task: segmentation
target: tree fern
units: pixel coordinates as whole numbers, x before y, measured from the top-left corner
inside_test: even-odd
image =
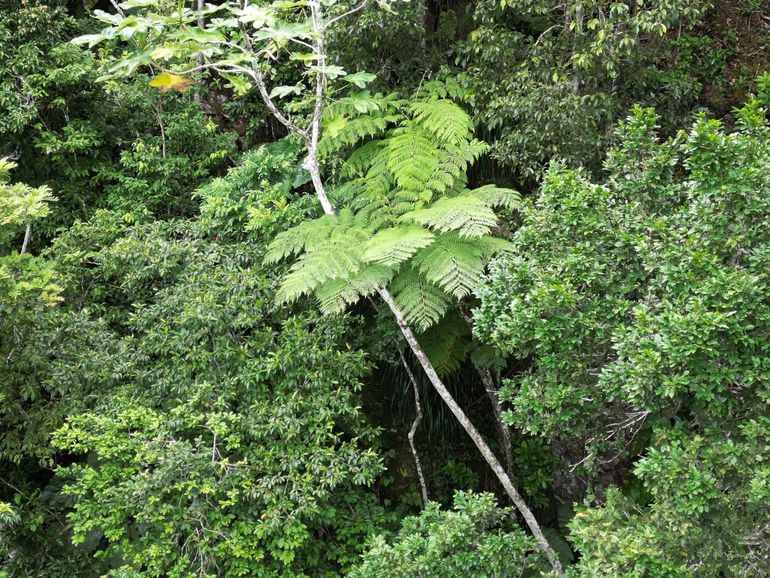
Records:
[[[268,264],[274,264],[288,257],[299,254],[308,249],[326,240],[335,230],[338,220],[337,216],[325,215],[317,219],[302,222],[298,225],[278,234],[268,247],[264,260]]]
[[[412,269],[407,269],[399,274],[394,280],[391,287],[394,294],[396,303],[409,323],[417,327],[419,331],[424,331],[440,320],[451,306],[451,300],[448,295],[439,288],[430,283],[416,271]]]
[[[336,150],[352,146],[367,137],[379,136],[384,133],[388,125],[387,119],[380,117],[367,116],[350,119],[343,117],[332,118],[326,128],[325,136],[319,141],[318,152],[320,156],[327,156]]]
[[[355,149],[349,156],[343,164],[340,170],[340,176],[345,179],[360,178],[365,176],[374,158],[377,154],[386,144],[382,139],[373,139]]]
[[[362,245],[369,239],[369,233],[363,229],[356,227],[341,231],[335,231],[335,234],[312,250],[303,254],[297,262],[293,265],[289,274],[285,277],[277,294],[278,302],[285,303],[294,301],[303,295],[309,294],[328,281],[347,278],[358,272],[361,267]]]
[[[404,222],[414,222],[442,232],[451,232],[456,231],[461,237],[478,237],[489,234],[491,230],[497,223],[497,217],[487,204],[478,198],[473,196],[464,195],[455,197],[445,197],[440,199],[427,208],[415,210],[402,216],[400,220]]]
[[[433,99],[425,101],[417,101],[411,104],[409,108],[415,123],[431,133],[439,143],[455,145],[471,140],[473,131],[473,124],[468,114],[450,100],[440,99]]]
[[[436,145],[421,131],[412,126],[406,126],[396,131],[392,137],[388,139],[388,160],[387,167],[399,187],[407,190],[418,191],[426,187],[432,175],[439,165],[439,157]]]
[[[475,189],[467,191],[464,194],[478,198],[489,207],[498,207],[513,208],[518,207],[521,201],[521,197],[519,193],[513,189],[496,187],[495,185],[486,185]]]
[[[328,281],[335,279],[345,279],[358,272],[362,265],[361,257],[363,252],[363,246],[371,236],[370,232],[359,225],[359,219],[349,210],[344,210],[335,218],[330,218],[332,225],[331,232],[322,239],[304,234],[301,224],[286,232],[288,236],[281,239],[277,237],[270,247],[265,262],[275,262],[279,256],[289,254],[286,249],[296,246],[298,237],[304,244],[304,253],[292,266],[289,274],[285,276],[277,295],[279,302],[291,302],[303,295],[309,294]],[[319,224],[319,229],[326,231],[326,221],[321,218],[310,222]],[[307,241],[312,238],[313,244]]]
[[[435,242],[418,253],[412,261],[412,265],[417,268],[427,281],[433,283],[458,299],[465,297],[477,286],[483,274],[486,262],[482,248],[472,240],[464,239],[455,234],[445,234],[439,236]]]
[[[332,153],[339,150],[351,147],[366,138],[382,135],[389,126],[398,122],[403,118],[398,109],[400,104],[396,95],[384,96],[380,94],[372,95],[365,91],[338,100],[328,106],[324,112],[323,120],[324,132],[318,146],[319,155],[327,157]]]
[[[466,357],[471,347],[471,333],[468,324],[458,314],[450,314],[445,316],[437,323],[422,333],[418,338],[421,345],[438,373],[444,375],[451,373],[457,370]]]
[[[370,240],[364,248],[363,260],[389,266],[398,265],[407,260],[420,250],[433,242],[434,236],[430,231],[416,226],[399,226],[378,231]]]
[[[454,302],[469,295],[478,283],[490,258],[509,249],[509,242],[490,236],[498,222],[493,207],[515,207],[520,199],[514,190],[487,186],[468,191],[466,187],[466,170],[486,149],[486,145],[472,138],[472,127],[468,115],[449,100],[433,98],[405,105],[365,95],[336,103],[328,113],[325,150],[339,150],[364,140],[339,168],[340,181],[331,190],[332,200],[340,208],[339,218],[327,217],[306,223],[279,235],[269,248],[266,260],[271,263],[293,255],[301,255],[285,278],[279,292],[280,300],[289,301],[314,292],[325,312],[339,311],[382,286],[390,284],[397,304],[409,322],[423,332],[442,321]]]
[[[473,239],[473,243],[481,250],[484,260],[487,261],[493,256],[512,252],[513,248],[513,244],[506,239],[489,236],[485,236],[479,238]]]
[[[316,290],[316,295],[323,313],[340,313],[363,297],[372,295],[377,287],[388,285],[394,274],[394,269],[381,265],[370,265],[343,279],[339,278],[328,281]]]
[[[458,146],[448,145],[442,149],[439,161],[433,173],[426,182],[426,186],[437,192],[458,191],[466,186],[466,172],[469,166],[488,150],[488,145],[475,139]]]

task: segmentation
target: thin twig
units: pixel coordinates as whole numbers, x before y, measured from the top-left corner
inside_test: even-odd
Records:
[[[333,18],[326,22],[324,26],[324,30],[328,29],[330,26],[341,19],[360,11],[368,4],[368,0],[364,0],[363,2],[354,8],[338,16]]]
[[[416,433],[418,427],[423,418],[417,382],[407,362],[402,350],[398,349],[402,364],[407,374],[412,385],[415,401],[416,415],[408,434],[408,439],[417,472],[422,494],[423,503],[424,507],[429,501],[426,483],[414,440]]]

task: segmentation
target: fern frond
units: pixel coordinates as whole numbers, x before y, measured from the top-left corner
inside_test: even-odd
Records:
[[[303,295],[309,294],[328,281],[341,278],[347,278],[358,272],[362,266],[361,258],[363,245],[369,240],[371,234],[366,230],[356,226],[338,226],[328,239],[315,246],[310,246],[298,261],[294,263],[289,274],[284,278],[276,297],[279,303],[286,303],[294,301]]]
[[[358,271],[346,279],[335,279],[327,282],[316,290],[315,294],[319,301],[322,313],[339,313],[345,310],[348,305],[354,304],[363,297],[372,295],[377,287],[386,285],[392,279],[394,272],[392,268],[381,265],[371,265]]]
[[[449,308],[450,304],[450,297],[437,287],[431,284],[414,269],[407,269],[400,272],[395,278],[391,285],[396,303],[408,322],[413,325],[420,331],[424,331],[439,321]]]
[[[473,364],[478,367],[483,367],[497,371],[504,369],[506,365],[505,356],[497,349],[489,345],[479,343],[474,340],[471,345],[470,358]]]
[[[475,189],[466,191],[462,194],[478,198],[491,208],[498,207],[513,208],[518,207],[521,201],[521,197],[519,193],[513,189],[496,187],[495,185],[486,185]]]
[[[468,142],[463,142],[460,146],[448,145],[439,153],[439,160],[433,174],[427,181],[427,186],[438,192],[446,192],[452,190],[459,190],[465,187],[467,179],[466,173],[469,166],[475,162],[480,156],[488,150],[487,144],[475,139]]]
[[[318,144],[318,154],[323,157],[327,157],[335,151],[351,147],[360,141],[368,137],[381,136],[389,126],[387,120],[381,117],[365,115],[351,119],[344,117],[338,117],[335,121],[334,130],[330,124]]]
[[[306,249],[322,242],[330,236],[337,225],[338,218],[333,215],[325,215],[319,218],[309,221],[305,221],[296,226],[278,234],[268,247],[264,260],[264,264],[274,264],[290,256],[299,254]]]
[[[431,244],[435,236],[429,231],[418,226],[398,226],[378,231],[364,247],[363,260],[389,266],[395,266],[407,260],[420,250]]]
[[[455,101],[465,102],[471,101],[473,94],[469,89],[466,83],[460,81],[462,75],[453,75],[455,76],[443,78],[442,80],[429,80],[421,83],[415,93],[415,97],[424,99],[431,98],[449,98]]]
[[[357,177],[363,177],[372,163],[378,152],[385,146],[383,140],[379,139],[374,139],[362,145],[354,150],[343,164],[340,170],[340,177],[346,179]]]
[[[439,236],[432,244],[418,253],[414,258],[412,263],[428,281],[435,284],[458,299],[465,297],[477,286],[481,280],[486,263],[482,250],[479,246],[476,239],[466,240],[453,233]]]
[[[388,158],[387,167],[396,183],[400,188],[417,191],[424,189],[428,181],[438,165],[437,147],[423,133],[410,126],[394,130],[394,135],[388,139]]]
[[[434,136],[437,141],[441,144],[457,145],[472,138],[473,126],[470,116],[451,100],[441,99],[430,99],[432,100],[414,102],[409,108],[413,116],[413,120],[425,130]]]
[[[372,158],[370,165],[365,177],[366,188],[371,194],[380,195],[388,195],[394,186],[394,180],[389,168],[390,151],[388,146],[382,146]]]
[[[483,202],[477,198],[468,196],[443,197],[429,207],[410,212],[400,217],[399,221],[409,221],[441,231],[446,232],[456,231],[461,237],[478,237],[488,234],[497,223],[497,218],[494,212]]]
[[[434,367],[439,374],[445,375],[457,370],[466,357],[471,344],[470,330],[467,324],[459,315],[451,314],[442,318],[437,324],[418,336],[419,341]]]
[[[335,205],[340,206],[349,206],[367,192],[366,183],[364,179],[354,179],[329,188],[328,193]]]
[[[496,255],[502,255],[512,253],[514,249],[514,245],[509,240],[497,237],[489,236],[484,236],[471,241],[481,250],[484,260],[487,261],[492,257]]]

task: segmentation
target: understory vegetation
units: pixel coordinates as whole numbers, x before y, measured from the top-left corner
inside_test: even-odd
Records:
[[[360,0],[0,0],[0,578],[115,577],[519,577],[744,578],[770,576],[770,7],[758,0],[664,0]]]

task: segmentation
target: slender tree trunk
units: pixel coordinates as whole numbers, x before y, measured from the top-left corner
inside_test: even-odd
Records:
[[[423,418],[417,382],[411,370],[401,349],[399,349],[399,354],[403,365],[411,383],[413,389],[415,400],[416,415],[408,434],[408,439],[415,464],[421,491],[424,506],[428,504],[429,499],[425,480],[419,456],[414,440],[416,433],[418,427]]]
[[[455,417],[472,440],[502,485],[505,491],[520,513],[559,577],[563,572],[559,559],[545,537],[536,519],[524,500],[513,485],[507,473],[486,442],[462,409],[454,399],[439,376],[402,313],[396,304],[392,294],[385,288],[378,288],[378,293],[391,310],[402,333],[431,383]]]
[[[25,233],[20,251],[20,254],[24,254],[27,250],[28,245],[31,235],[31,226],[28,222],[25,229]]]
[[[316,73],[315,100],[313,114],[313,119],[308,140],[308,155],[303,165],[309,172],[318,197],[326,214],[333,214],[334,212],[324,187],[321,176],[317,156],[317,147],[320,135],[321,115],[323,111],[325,76],[322,72]],[[322,67],[326,65],[325,52],[323,13],[320,0],[311,0],[310,3],[313,26],[317,36],[314,42],[317,58],[318,66]]]
[[[204,0],[197,0],[197,8],[198,14],[197,25],[200,30],[205,30],[205,20],[202,12],[204,8]],[[202,108],[203,100],[203,91],[200,81],[196,87],[194,94],[194,99],[198,106]],[[198,56],[198,64],[202,66],[205,62],[205,59],[203,55]]]
[[[498,439],[503,452],[506,463],[506,468],[509,476],[513,469],[512,445],[509,427],[504,422],[502,418],[502,407],[499,400],[499,388],[489,369],[485,367],[477,367],[477,371],[483,384],[494,413],[496,425],[498,432]],[[474,322],[470,313],[464,308],[460,306],[460,313],[472,332],[474,326]]]
[[[499,389],[489,369],[485,367],[479,367],[477,370],[484,386],[489,400],[492,407],[498,432],[498,437],[506,463],[507,472],[510,474],[513,468],[512,443],[511,441],[510,430],[503,420],[502,415],[502,408],[499,399]]]

